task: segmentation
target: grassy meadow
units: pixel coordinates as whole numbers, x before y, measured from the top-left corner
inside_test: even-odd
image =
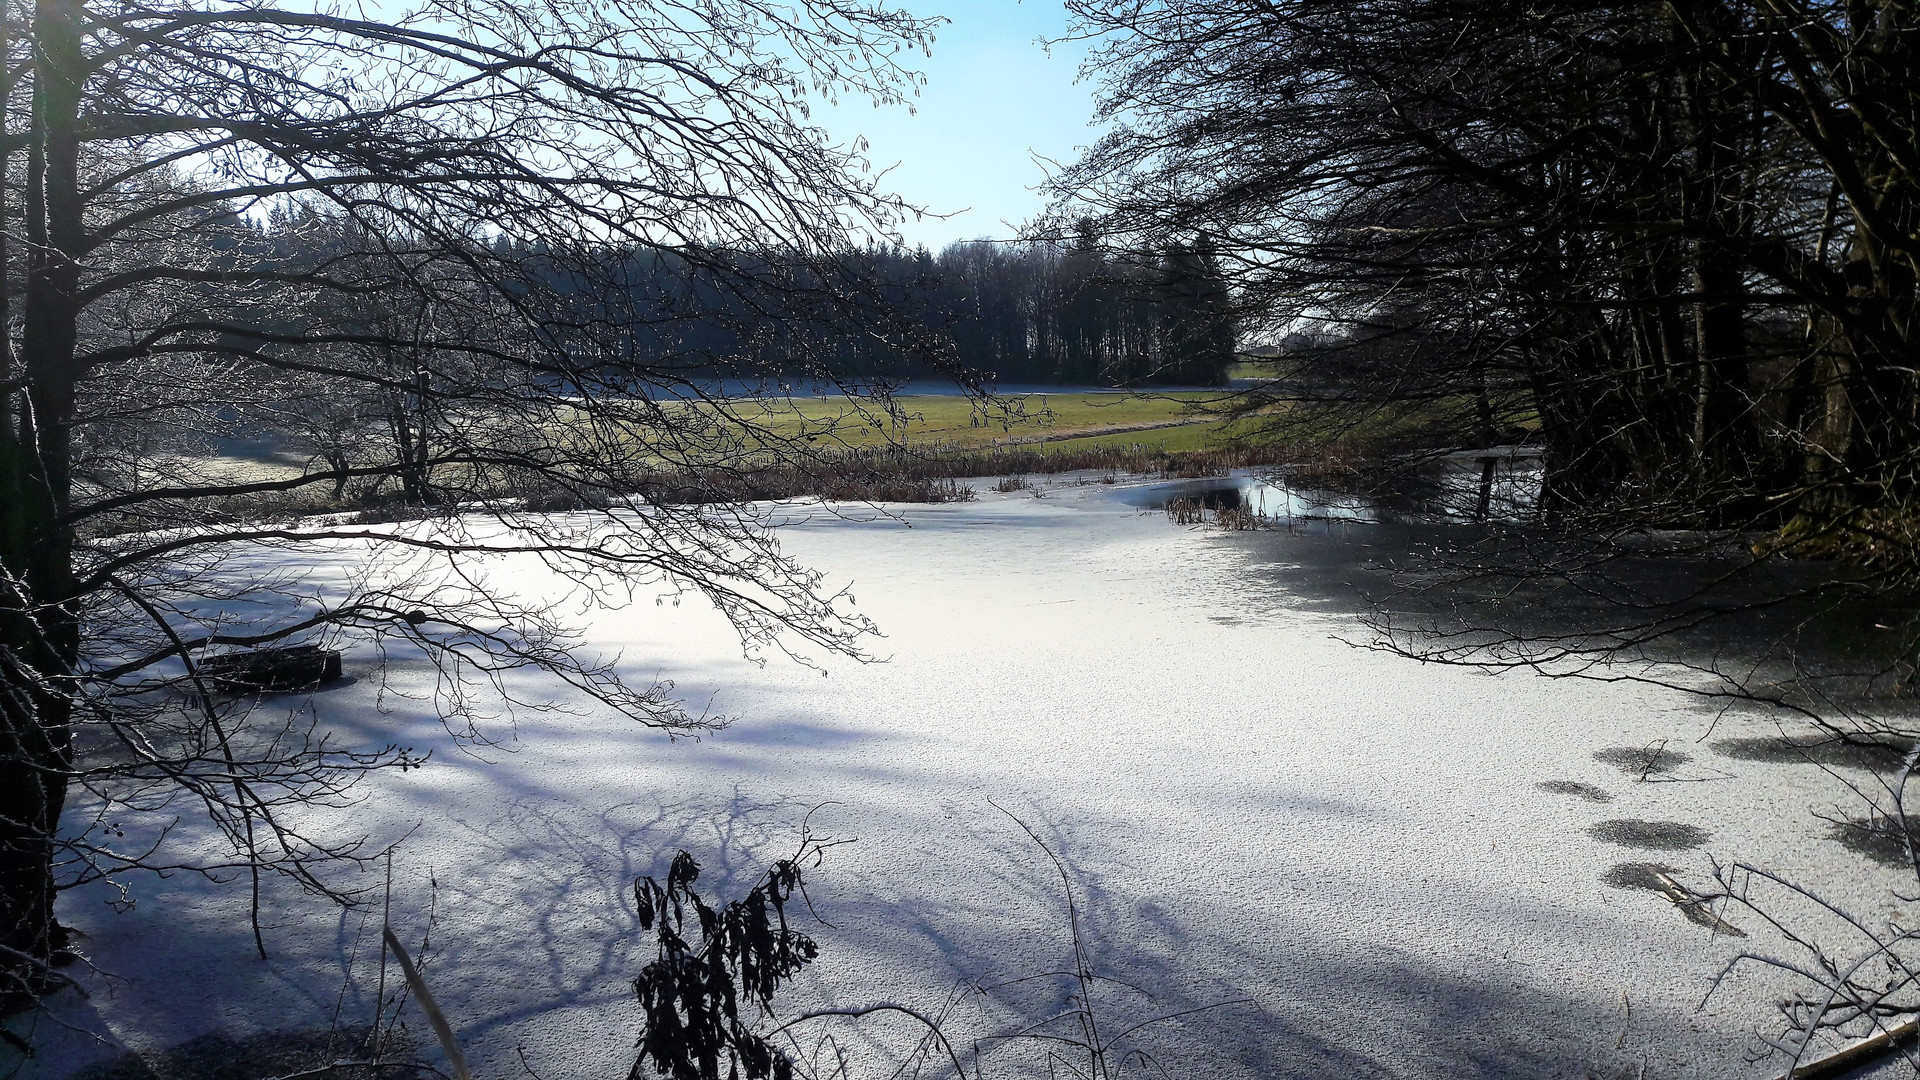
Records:
[[[1181,392],[1148,395],[1090,392],[1010,394],[983,402],[956,395],[896,396],[887,410],[844,399],[776,398],[730,403],[738,420],[780,437],[807,438],[856,450],[874,450],[891,446],[926,452],[979,450],[999,446],[1065,442],[1111,436],[1128,443],[1162,441],[1167,430],[1183,430],[1182,441],[1197,446],[1201,432],[1218,425],[1203,409],[1222,396],[1214,392]]]
[[[631,462],[658,479],[649,496],[677,502],[814,496],[838,500],[933,502],[968,497],[960,477],[1097,469],[1124,473],[1207,474],[1275,460],[1276,447],[1231,447],[1238,428],[1207,411],[1225,392],[1189,391],[1147,394],[1067,391],[1001,395],[985,402],[956,395],[907,395],[883,403],[847,398],[780,397],[662,404],[640,409],[625,422],[594,422],[563,407],[546,426],[511,430],[494,418],[450,413],[442,417],[466,428],[465,438],[503,447],[567,448],[574,443],[620,443]],[[256,432],[174,455],[173,468],[231,483],[286,481],[326,469],[301,440],[285,433]],[[227,511],[240,516],[358,510],[405,513],[392,486],[351,485],[336,498],[325,481],[285,493],[239,496]],[[525,497],[529,506],[562,509],[603,499],[589,490],[544,484],[529,488],[513,471],[462,465],[434,467],[435,480],[462,493]],[[379,435],[369,430],[371,453],[383,453]]]

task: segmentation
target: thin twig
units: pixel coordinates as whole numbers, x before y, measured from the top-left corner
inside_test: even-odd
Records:
[[[390,949],[415,997],[426,1015],[452,1066],[456,1080],[472,1080],[466,1061],[455,1039],[451,1028],[396,934],[389,925],[382,930],[386,947]]]

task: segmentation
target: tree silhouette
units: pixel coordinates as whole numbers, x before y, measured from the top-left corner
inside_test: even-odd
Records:
[[[621,592],[647,583],[705,595],[757,649],[788,633],[830,649],[855,650],[866,626],[780,549],[715,476],[809,453],[807,442],[716,391],[716,379],[770,379],[796,367],[832,377],[849,324],[912,353],[873,280],[846,256],[858,230],[887,231],[901,208],[805,118],[808,95],[861,94],[897,102],[916,81],[896,59],[927,44],[930,23],[872,5],[838,1],[519,5],[491,0],[366,18],[342,9],[41,0],[5,7],[4,369],[0,378],[0,994],[15,1004],[58,984],[57,890],[150,867],[247,871],[257,900],[263,872],[339,898],[320,867],[367,851],[306,833],[292,808],[342,799],[366,770],[420,763],[408,747],[344,748],[285,709],[220,693],[201,670],[220,651],[336,639],[419,652],[441,671],[440,704],[456,737],[481,737],[477,689],[530,667],[649,724],[699,727],[665,686],[632,686],[580,653],[554,599],[513,595],[491,571],[497,557],[534,558],[585,593]],[[361,436],[288,473],[213,468],[205,444],[279,428],[300,411]],[[181,800],[198,804],[231,842],[231,858],[180,863],[118,834]],[[274,574],[272,564],[314,549],[361,551],[362,571],[343,593],[300,588]],[[300,511],[331,491],[410,503],[415,520],[395,527]],[[244,592],[253,616],[211,610]]]

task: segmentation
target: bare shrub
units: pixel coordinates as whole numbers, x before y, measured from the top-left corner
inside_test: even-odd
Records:
[[[1183,496],[1169,501],[1164,508],[1169,520],[1178,525],[1202,525],[1207,523],[1207,509],[1199,501]]]

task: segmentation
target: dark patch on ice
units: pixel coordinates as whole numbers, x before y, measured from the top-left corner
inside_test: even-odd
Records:
[[[1665,888],[1656,875],[1664,874],[1670,877],[1681,872],[1678,868],[1659,863],[1642,862],[1617,864],[1601,876],[1602,883],[1614,888],[1647,890],[1659,893]]]
[[[1672,772],[1680,766],[1692,760],[1691,755],[1667,747],[1663,741],[1643,746],[1627,746],[1607,748],[1595,752],[1593,756],[1596,761],[1619,768],[1623,772],[1634,777],[1661,775]]]
[[[1596,786],[1575,781],[1565,780],[1547,780],[1535,785],[1541,790],[1556,794],[1575,796],[1590,802],[1599,803],[1610,802],[1613,798],[1610,793]]]
[[[328,680],[316,686],[290,690],[267,690],[249,691],[247,696],[253,700],[264,702],[280,702],[295,701],[359,685],[362,681],[361,677],[354,675],[344,675],[339,678]]]
[[[1652,892],[1667,901],[1687,919],[1722,935],[1745,937],[1745,932],[1725,920],[1715,911],[1716,906],[1725,909],[1724,893],[1698,894],[1676,880],[1677,868],[1659,863],[1619,863],[1601,876],[1602,883],[1611,887]]]
[[[1910,747],[1888,742],[1847,742],[1831,735],[1796,737],[1777,736],[1727,739],[1711,744],[1716,753],[1740,760],[1775,763],[1801,763],[1889,771],[1899,766]]]
[[[1149,504],[1148,509],[1168,510],[1179,503],[1190,509],[1216,511],[1241,509],[1245,506],[1244,482],[1236,477],[1178,485],[1165,492],[1158,500]]]
[[[1243,619],[1231,616],[1209,615],[1209,620],[1218,624],[1231,626],[1240,625],[1244,623]]]
[[[1701,846],[1707,842],[1711,835],[1707,830],[1681,822],[1617,819],[1598,823],[1589,829],[1589,834],[1598,839],[1620,845],[1655,850],[1684,850]]]
[[[1911,863],[1907,838],[1903,837],[1899,821],[1886,818],[1875,818],[1835,822],[1831,831],[1831,837],[1858,854],[1888,866],[1909,867]],[[1920,848],[1920,822],[1913,822],[1908,826],[1915,846]]]
[[[215,1032],[145,1056],[131,1052],[74,1072],[68,1080],[251,1080],[323,1069],[326,1080],[425,1080],[433,1074],[412,1055],[410,1042],[400,1033],[389,1034],[380,1066],[327,1067],[341,1060],[363,1061],[369,1033],[368,1028],[271,1032],[238,1038]]]

